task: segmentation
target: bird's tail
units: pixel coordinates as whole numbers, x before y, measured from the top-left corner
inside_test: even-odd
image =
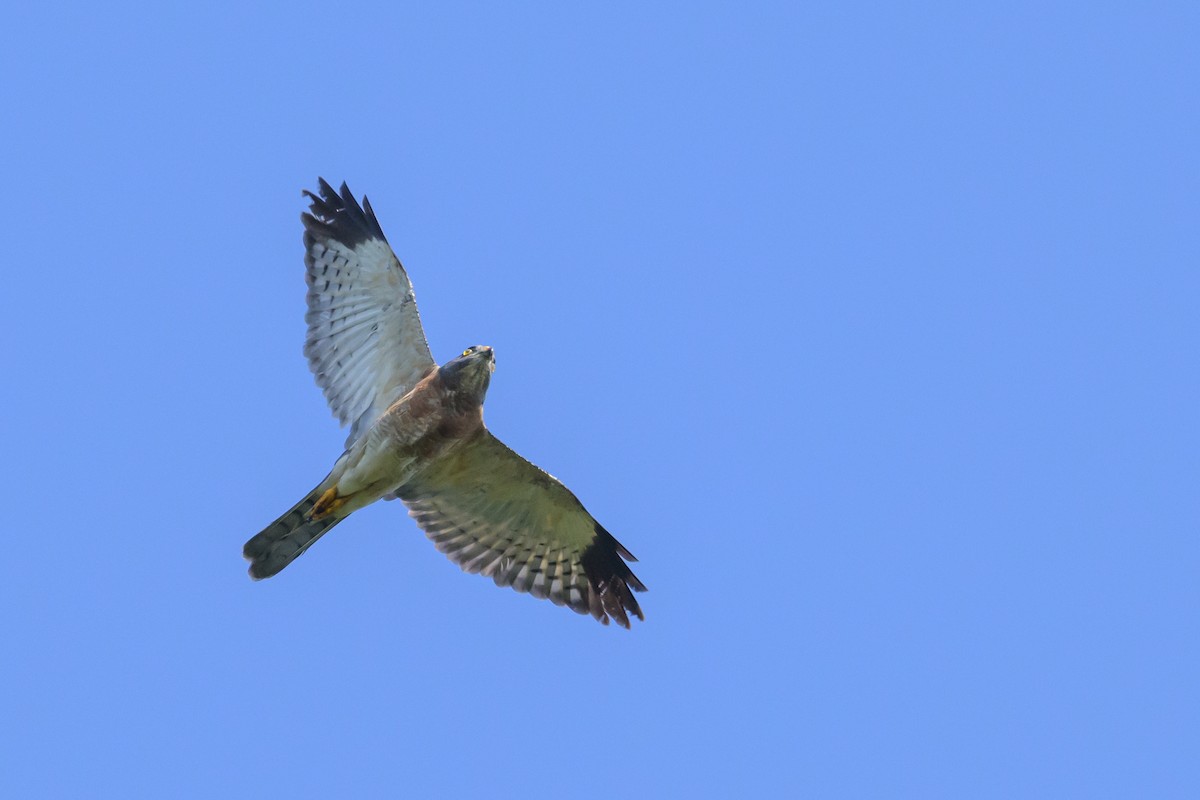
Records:
[[[333,515],[324,516],[315,520],[310,518],[310,512],[322,494],[322,483],[291,509],[269,525],[245,544],[243,554],[250,562],[249,573],[253,579],[258,580],[274,576],[299,556],[314,542],[344,518]]]

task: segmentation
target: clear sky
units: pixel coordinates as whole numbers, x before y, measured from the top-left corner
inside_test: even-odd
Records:
[[[0,795],[7,797],[1198,797],[1200,732],[1200,425],[1200,155],[1200,12],[1196,4],[427,3],[211,4],[176,10],[119,4],[25,4],[7,13],[2,73],[5,276],[3,425],[6,534],[0,561]],[[271,581],[248,580],[241,545],[324,476],[344,440],[303,360],[302,195],[320,176],[366,194],[413,279],[434,356],[442,362],[478,342],[498,352],[486,417],[496,435],[562,479],[637,557],[647,621],[627,633],[466,575],[435,550],[396,502],[364,509]]]

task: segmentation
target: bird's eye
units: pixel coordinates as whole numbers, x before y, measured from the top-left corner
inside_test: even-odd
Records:
[[[462,358],[471,354],[471,350],[467,349],[466,351],[465,349],[461,355]]]

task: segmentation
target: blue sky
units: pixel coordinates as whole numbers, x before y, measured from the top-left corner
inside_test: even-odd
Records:
[[[2,795],[17,797],[469,796],[1194,797],[1200,789],[1198,470],[1200,195],[1197,6],[1175,5],[784,4],[291,4],[255,9],[217,2],[179,10],[30,4],[10,13],[0,88],[5,117],[7,367],[3,405],[8,528],[0,571]],[[432,350],[441,361],[478,342],[498,351],[486,420],[500,438],[565,481],[639,560],[647,622],[622,632],[465,575],[434,550],[396,503],[364,509],[274,580],[250,582],[240,546],[323,477],[344,441],[303,361],[302,196],[319,175],[367,194],[414,281]]]

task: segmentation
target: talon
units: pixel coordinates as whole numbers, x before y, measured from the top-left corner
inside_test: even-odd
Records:
[[[338,496],[336,486],[325,491],[316,502],[309,513],[310,519],[317,520],[329,515],[346,503],[346,498]]]

